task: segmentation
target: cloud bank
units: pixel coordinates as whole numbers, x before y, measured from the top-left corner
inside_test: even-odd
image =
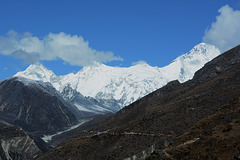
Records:
[[[27,63],[33,63],[37,62],[41,60],[55,60],[59,58],[72,65],[85,66],[94,64],[94,62],[106,63],[106,62],[118,60],[124,60],[120,57],[116,57],[112,52],[98,51],[94,49],[90,48],[88,42],[83,39],[83,37],[77,35],[73,35],[67,34],[62,32],[57,34],[50,33],[46,36],[41,39],[32,35],[31,33],[20,34],[14,31],[9,31],[6,36],[0,36],[0,54],[11,56],[22,59]]]
[[[226,6],[221,7],[218,12],[220,13],[220,15],[216,17],[216,22],[212,23],[210,29],[207,29],[203,38],[203,41],[207,43],[215,45],[217,47],[223,52],[227,51],[227,50],[240,44],[240,10],[234,10],[230,7],[228,5],[224,5]]]

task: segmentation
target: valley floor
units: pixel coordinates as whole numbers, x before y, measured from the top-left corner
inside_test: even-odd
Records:
[[[79,123],[73,126],[72,126],[67,129],[56,133],[51,135],[44,135],[42,138],[41,136],[42,140],[43,140],[47,143],[53,139],[51,138],[55,138],[54,137],[62,134],[72,130],[78,127],[91,120],[93,119],[91,118],[87,118],[89,119],[83,119],[79,121]]]

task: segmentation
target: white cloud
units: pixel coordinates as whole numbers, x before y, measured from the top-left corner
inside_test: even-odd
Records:
[[[76,35],[72,35],[61,32],[62,33],[56,34],[50,33],[46,36],[41,39],[32,35],[31,33],[18,34],[17,32],[13,31],[9,31],[7,36],[0,36],[0,54],[14,56],[14,57],[23,59],[26,63],[32,63],[36,62],[40,60],[55,60],[59,58],[72,65],[84,66],[93,64],[95,62],[105,63],[110,61],[119,60],[124,60],[120,57],[116,57],[112,52],[98,51],[94,49],[90,48],[88,42],[83,39],[83,37]]]
[[[222,52],[227,51],[227,50],[240,44],[240,10],[234,10],[230,7],[227,5],[224,6],[219,9],[219,11],[220,15],[216,17],[216,22],[212,23],[210,29],[207,29],[203,38],[203,40],[204,42],[212,44],[219,48]]]
[[[132,65],[145,64],[147,64],[147,62],[142,60],[140,60],[136,62],[132,62]]]

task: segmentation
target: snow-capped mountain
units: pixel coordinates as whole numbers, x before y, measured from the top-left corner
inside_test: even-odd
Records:
[[[53,83],[53,82],[58,80],[59,78],[50,70],[49,70],[42,65],[42,64],[38,62],[33,65],[30,65],[26,70],[22,72],[18,72],[15,76],[21,76],[29,79],[36,80],[40,80],[44,82],[49,82]]]
[[[127,105],[146,95],[168,83],[170,81],[175,80],[179,80],[180,82],[184,82],[192,78],[195,72],[204,66],[204,64],[221,54],[220,51],[215,47],[211,45],[203,43],[200,43],[194,47],[191,51],[175,59],[172,63],[165,67],[161,68],[157,67],[153,67],[145,63],[139,64],[129,67],[113,67],[97,63],[94,65],[85,67],[75,74],[71,73],[63,76],[57,76],[51,71],[47,69],[42,65],[38,63],[29,66],[25,71],[17,73],[16,76],[21,76],[36,80],[41,80],[45,82],[50,82],[55,88],[61,92],[67,85],[81,93],[85,96],[93,97],[97,100],[116,101],[119,105],[118,109]]]
[[[163,76],[167,81],[178,80],[182,83],[190,79],[193,77],[195,72],[201,68],[208,62],[219,55],[220,55],[220,50],[215,47],[215,46],[204,43],[201,43],[197,45],[187,53],[175,59],[172,63],[167,66],[160,69]]]

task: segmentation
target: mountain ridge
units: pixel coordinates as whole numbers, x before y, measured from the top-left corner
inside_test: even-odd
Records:
[[[112,110],[118,110],[142,97],[163,86],[169,82],[177,79],[181,82],[184,82],[192,78],[194,73],[204,65],[204,64],[220,54],[220,51],[215,47],[211,45],[203,43],[200,43],[187,53],[177,58],[167,66],[160,68],[151,66],[146,63],[139,64],[128,67],[113,67],[97,63],[93,66],[89,66],[83,67],[80,71],[75,74],[71,73],[66,75],[56,76],[53,72],[48,70],[42,65],[38,63],[30,66],[24,71],[18,73],[14,76],[22,76],[27,78],[49,82],[58,90],[61,92],[67,84],[68,85],[85,96],[94,98],[98,101],[104,100],[107,101],[112,101],[116,100],[119,106]],[[115,103],[113,105],[107,106],[110,108],[114,107]],[[36,69],[41,69],[37,74]]]
[[[188,145],[178,154],[179,149],[175,145],[166,152],[166,147],[173,142],[178,137],[189,131],[195,124],[209,116],[214,115],[237,100],[239,104],[240,92],[240,45],[217,57],[208,63],[195,74],[194,78],[184,83],[180,83],[176,80],[169,83],[163,87],[144,97],[130,105],[125,107],[115,114],[99,125],[94,127],[89,130],[78,133],[69,140],[61,144],[59,148],[50,151],[39,159],[45,159],[53,156],[57,159],[67,158],[94,159],[132,159],[136,158],[143,159],[147,158],[147,150],[157,155],[157,159],[162,159],[168,153],[175,157],[167,159],[181,159],[177,156],[182,156],[182,159],[186,159],[185,156],[190,153],[192,148],[197,153],[196,145],[201,144],[200,146],[207,145],[211,145],[203,149],[209,155],[201,155],[200,159],[222,159],[218,154],[224,149],[225,153],[224,145],[230,145],[234,150],[229,153],[229,159],[232,159],[235,155],[239,154],[239,144],[231,140],[231,144],[224,143],[219,148],[214,139],[203,139],[209,136],[197,137],[191,137],[185,141],[178,142],[181,144],[191,144],[189,146],[194,147],[189,149]],[[233,130],[235,137],[239,137],[239,105],[236,106],[223,116],[219,116],[226,126],[220,126],[222,130],[218,131],[221,135],[217,142],[221,142],[222,137],[230,138]],[[207,135],[212,133],[207,126],[213,122],[207,121],[201,133]],[[212,158],[211,147],[217,148],[213,151],[217,151]],[[232,122],[238,116],[237,121]]]

